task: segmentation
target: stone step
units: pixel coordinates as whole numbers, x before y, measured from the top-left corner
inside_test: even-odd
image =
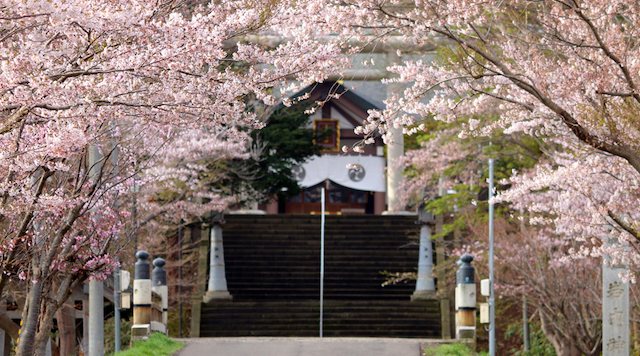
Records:
[[[394,261],[400,260],[410,262],[417,262],[419,249],[407,249],[389,248],[387,249],[337,249],[333,250],[325,249],[325,261],[353,261],[360,262],[369,260],[375,258],[376,261],[383,261],[387,260]],[[320,250],[305,248],[291,249],[283,250],[275,248],[267,248],[253,247],[244,249],[239,246],[225,246],[224,252],[226,260],[257,260],[256,257],[265,258],[270,257],[280,259],[305,259],[312,263],[320,263]]]
[[[229,290],[234,297],[233,301],[203,305],[201,323],[201,336],[317,336],[319,332],[320,217],[307,215],[281,215],[241,216],[225,216],[227,222],[223,227],[227,280]],[[440,311],[438,303],[410,303],[409,299],[415,288],[415,282],[381,287],[386,278],[380,272],[412,272],[417,270],[419,226],[415,225],[416,216],[327,216],[325,227],[324,336],[399,337],[440,337]]]
[[[261,235],[270,236],[280,236],[299,237],[320,236],[321,232],[321,225],[301,225],[293,221],[281,223],[287,225],[263,225],[257,224],[252,226],[244,224],[233,225],[227,224],[223,225],[223,231],[228,231],[231,235],[241,236],[246,235],[246,232],[256,232]],[[369,224],[335,225],[325,225],[325,238],[334,236],[363,236],[367,235],[380,236],[387,235],[391,237],[419,233],[419,226],[413,224],[386,226],[368,223]]]
[[[325,239],[325,250],[362,249],[376,250],[397,249],[418,249],[418,239],[407,237],[392,239],[383,238],[377,239],[367,237],[363,237],[359,239]],[[231,236],[224,235],[225,246],[241,246],[248,248],[263,246],[266,248],[272,248],[285,247],[292,250],[300,247],[311,248],[316,248],[319,252],[321,243],[319,238],[308,237],[299,239],[283,237],[279,238],[256,237],[250,238],[235,238]]]
[[[439,337],[440,330],[438,302],[419,303],[401,302],[368,301],[356,302],[352,301],[346,302],[326,301],[324,307],[323,332],[324,336],[414,337]],[[201,327],[201,336],[312,336],[319,331],[319,303],[315,302],[258,302],[237,302],[203,305],[203,319],[209,321]]]
[[[285,299],[291,301],[300,301],[302,302],[316,299],[319,299],[319,292],[305,294],[301,293],[295,293],[285,294],[287,293],[276,294],[271,291],[267,294],[254,293],[248,294],[234,294],[233,290],[229,291],[234,295],[234,299],[238,301],[252,301],[258,299],[265,301],[277,301]],[[406,301],[407,298],[404,293],[398,295],[390,294],[386,295],[382,294],[377,294],[373,297],[369,294],[344,294],[346,293],[335,294],[325,293],[325,298],[337,301],[369,301],[373,300],[380,301]]]
[[[316,318],[319,314],[319,308],[309,312],[301,311],[293,312],[290,310],[273,310],[252,311],[250,314],[246,308],[244,309],[223,310],[212,312],[203,312],[202,316],[215,316],[222,317],[227,316],[231,318],[224,323],[243,323],[248,322],[256,324],[268,322],[270,320],[294,320],[297,322]],[[325,309],[324,314],[325,319],[337,324],[353,324],[365,320],[372,322],[394,319],[408,323],[425,322],[425,320],[420,319],[416,320],[414,316],[419,315],[429,318],[439,316],[439,310],[418,310],[410,311],[382,312],[378,310],[374,310],[369,314],[354,312],[338,312]]]
[[[435,331],[425,330],[417,330],[412,328],[407,330],[359,330],[328,330],[324,327],[323,334],[324,337],[353,337],[408,338],[439,338],[440,334]],[[319,325],[313,329],[303,330],[296,330],[294,333],[288,330],[282,331],[264,330],[244,331],[229,329],[215,331],[201,330],[202,337],[318,337],[319,333]]]
[[[289,214],[285,215],[226,215],[225,220],[226,224],[240,223],[243,224],[256,223],[267,224],[271,223],[276,224],[286,223],[292,221],[299,223],[320,223],[320,216],[301,214]],[[417,219],[417,215],[407,216],[400,216],[396,215],[390,216],[343,216],[325,216],[325,224],[336,224],[351,225],[359,223],[370,223],[372,218],[375,218],[376,223],[380,224],[395,225],[405,223],[414,223]]]
[[[361,301],[355,302],[326,300],[324,304],[325,310],[335,309],[342,310],[360,310],[387,309],[397,306],[408,309],[430,309],[439,310],[439,304],[437,300],[421,301],[412,302],[408,301],[400,302],[368,301]],[[319,310],[319,305],[317,300],[309,301],[305,303],[284,301],[272,302],[253,301],[240,303],[236,301],[221,300],[207,304],[203,304],[204,310],[227,310],[236,308],[240,310],[247,307],[252,308],[262,308],[265,310],[278,310],[285,309],[304,310],[306,309]]]

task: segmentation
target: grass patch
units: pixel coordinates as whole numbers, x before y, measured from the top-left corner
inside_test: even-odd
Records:
[[[139,341],[134,343],[133,347],[121,352],[113,354],[113,356],[167,356],[172,355],[183,347],[184,343],[172,340],[167,337],[163,334],[155,332],[151,334],[148,340]]]
[[[465,344],[459,343],[454,344],[447,344],[436,347],[429,347],[425,349],[425,355],[430,356],[485,356],[489,355],[485,352],[479,354],[470,350]]]

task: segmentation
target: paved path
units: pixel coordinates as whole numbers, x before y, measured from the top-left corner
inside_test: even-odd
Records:
[[[180,339],[186,346],[179,352],[178,356],[421,356],[420,344],[432,343],[436,340],[416,339],[370,338],[287,338],[253,337],[249,338],[202,338]]]

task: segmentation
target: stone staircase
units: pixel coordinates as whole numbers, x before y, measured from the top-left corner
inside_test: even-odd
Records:
[[[202,306],[200,336],[315,336],[319,335],[320,251],[320,216],[306,215],[227,215],[223,227],[224,249],[228,289],[234,298],[232,302],[215,302]],[[440,310],[437,301],[409,302],[410,297],[415,288],[415,282],[384,286],[385,277],[381,272],[413,272],[417,269],[419,228],[415,224],[415,217],[401,216],[327,216],[325,230],[324,336],[412,337],[436,338],[440,336]]]

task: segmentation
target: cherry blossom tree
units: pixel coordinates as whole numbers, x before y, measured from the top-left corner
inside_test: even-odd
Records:
[[[526,134],[539,139],[551,159],[531,175],[515,178],[522,188],[506,195],[504,199],[518,200],[525,192],[540,191],[552,186],[556,195],[552,204],[535,204],[536,211],[545,210],[546,217],[562,219],[555,225],[558,233],[586,241],[571,253],[602,255],[604,242],[611,238],[631,245],[632,249],[616,248],[605,251],[612,256],[612,263],[627,263],[637,270],[638,213],[637,179],[640,167],[636,113],[640,103],[638,90],[640,49],[637,45],[639,8],[628,1],[522,1],[481,2],[472,0],[450,1],[398,1],[350,0],[332,6],[345,11],[341,20],[352,25],[343,31],[358,36],[362,41],[401,42],[419,47],[431,42],[437,44],[445,54],[440,61],[429,62],[407,55],[406,60],[387,68],[397,76],[386,81],[390,83],[408,83],[408,88],[387,99],[385,110],[372,111],[362,129],[365,134],[386,133],[389,126],[406,128],[428,116],[448,123],[470,116],[460,137],[487,136],[497,132]]]
[[[141,1],[7,0],[0,5],[0,239],[0,291],[5,295],[17,285],[24,293],[24,320],[18,344],[18,355],[43,354],[53,317],[75,287],[89,279],[104,279],[116,262],[114,258],[126,243],[128,211],[123,206],[132,191],[140,195],[141,222],[134,222],[134,230],[152,217],[193,214],[224,208],[232,199],[208,188],[216,179],[212,161],[247,157],[248,131],[263,126],[259,116],[248,108],[246,97],[253,97],[271,106],[287,92],[336,73],[348,62],[341,58],[342,45],[334,42],[320,42],[312,37],[332,30],[316,27],[313,32],[305,27],[323,8],[289,1],[225,1],[221,2]],[[5,315],[0,313],[0,326],[17,339],[18,327]],[[250,36],[261,32],[283,39],[270,47]]]
[[[601,351],[602,272],[600,259],[591,257],[574,260],[566,257],[570,249],[577,241],[556,236],[551,228],[537,229],[525,224],[511,223],[501,218],[496,220],[495,233],[496,292],[499,297],[510,300],[519,306],[522,295],[526,295],[529,308],[533,310],[532,316],[539,320],[543,332],[560,356],[587,355],[599,355]],[[480,220],[469,219],[467,225],[472,236],[478,239],[461,250],[475,254],[485,254],[488,237],[486,224]],[[480,274],[486,276],[488,272],[485,264],[476,264]]]
[[[416,132],[414,125],[429,117],[446,123],[463,122],[460,139],[481,136],[492,138],[497,134],[526,134],[537,140],[545,156],[533,170],[514,172],[511,182],[514,186],[499,197],[499,201],[514,203],[513,207],[532,214],[531,222],[554,229],[535,236],[543,242],[551,235],[563,246],[541,252],[549,266],[565,263],[586,264],[589,274],[597,268],[592,259],[607,254],[613,264],[628,264],[632,271],[627,277],[633,281],[639,263],[638,204],[638,179],[640,171],[637,115],[640,99],[637,85],[640,73],[640,48],[637,44],[639,10],[635,3],[627,1],[531,1],[523,0],[484,2],[471,0],[449,1],[403,1],[345,0],[331,5],[334,12],[344,11],[339,21],[352,25],[342,30],[364,42],[376,40],[389,47],[398,42],[405,44],[404,53],[397,52],[405,60],[386,68],[397,76],[385,81],[390,84],[405,83],[409,87],[387,99],[385,110],[369,111],[369,118],[360,130],[366,135],[387,134],[389,127],[405,127],[405,132]],[[440,138],[441,145],[435,140],[425,143],[425,151],[411,153],[413,181],[408,182],[418,188],[431,181],[433,173],[444,174],[441,164],[457,160],[464,156],[460,151],[465,145]],[[437,61],[417,60],[406,44],[421,48],[428,43],[437,43],[443,56]],[[569,354],[576,353],[576,345],[563,347]],[[561,259],[566,253],[583,261]],[[591,353],[595,344],[591,343],[582,352]],[[606,242],[614,240],[622,244],[607,247]],[[555,333],[556,342],[562,344],[562,335]],[[569,283],[578,283],[577,279],[564,276]],[[571,297],[557,291],[550,296]],[[421,162],[433,162],[435,166],[420,166]],[[553,324],[552,319],[545,319],[546,326]]]
[[[459,229],[465,247],[460,250],[453,246],[446,246],[456,256],[470,252],[479,261],[475,265],[481,276],[488,274],[485,262],[488,243],[487,223],[486,186],[480,188],[486,178],[486,158],[491,157],[497,158],[496,175],[503,178],[510,177],[512,168],[521,173],[511,177],[512,186],[504,186],[497,207],[498,216],[495,232],[497,295],[518,304],[524,294],[546,337],[554,347],[558,355],[592,355],[601,353],[601,304],[601,252],[611,254],[617,251],[602,249],[601,240],[583,236],[602,236],[604,229],[588,220],[595,205],[611,206],[610,196],[602,195],[600,202],[593,199],[576,199],[575,195],[589,196],[589,190],[616,185],[607,180],[616,178],[603,172],[602,167],[608,167],[608,173],[614,172],[615,167],[595,161],[590,165],[591,173],[584,177],[574,177],[562,172],[572,165],[587,163],[575,160],[575,155],[551,150],[548,142],[536,141],[521,133],[495,133],[489,137],[469,137],[459,140],[460,128],[474,118],[461,118],[455,123],[447,124],[445,130],[433,125],[424,136],[420,149],[408,151],[402,162],[407,174],[404,189],[408,198],[414,191],[425,195],[427,209],[451,217],[442,230],[446,234],[455,229]],[[450,194],[439,196],[437,189],[438,183],[452,189]],[[580,221],[581,230],[568,230],[572,225],[570,219]],[[637,288],[632,287],[632,297],[637,298]],[[610,235],[615,234],[611,225],[606,231]],[[541,172],[546,172],[548,178],[542,181]]]

